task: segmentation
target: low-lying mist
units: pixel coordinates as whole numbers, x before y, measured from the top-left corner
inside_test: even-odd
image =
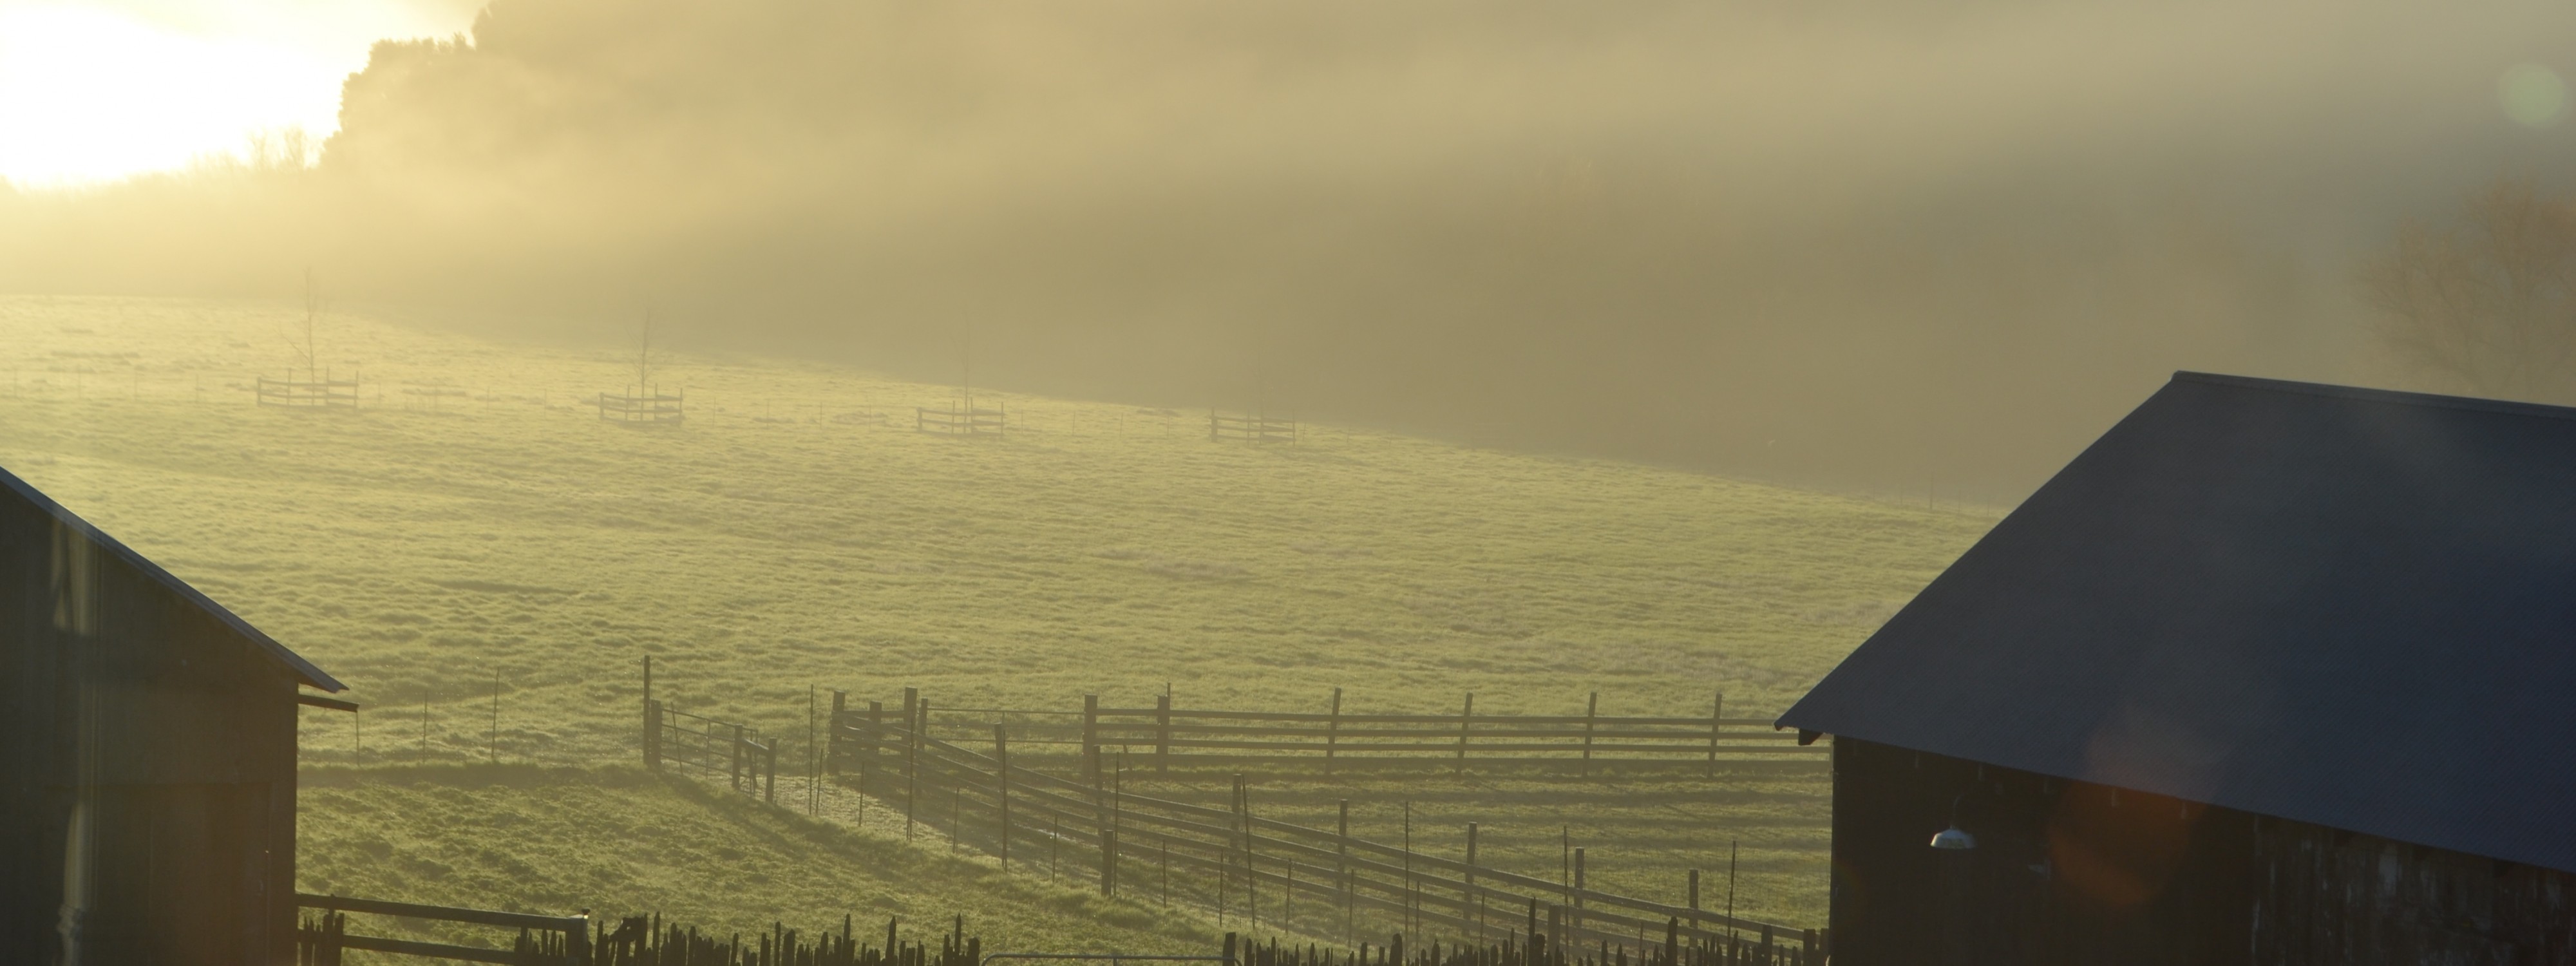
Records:
[[[941,5],[879,0],[494,0],[469,38],[385,44],[345,87],[340,127],[314,167],[257,159],[74,193],[0,193],[0,286],[22,291],[293,295],[308,265],[341,303],[422,305],[552,336],[621,343],[647,307],[680,344],[854,361],[921,379],[985,384],[1181,407],[1252,408],[1807,482],[2010,500],[2031,488],[2177,367],[2442,389],[2381,353],[2355,277],[2407,219],[2439,219],[2499,175],[2559,185],[2572,148],[2564,101],[2506,110],[2498,83],[2519,65],[2576,65],[2576,10],[2557,5],[1952,3],[1446,2],[1099,0]]]

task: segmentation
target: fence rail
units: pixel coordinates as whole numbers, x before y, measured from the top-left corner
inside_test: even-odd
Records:
[[[1007,428],[1006,405],[998,403],[991,409],[980,408],[969,402],[962,408],[953,403],[943,410],[916,406],[916,431],[954,435],[1004,435]]]
[[[284,378],[273,379],[264,375],[257,376],[255,382],[255,402],[261,406],[315,407],[356,407],[359,403],[359,381],[356,373],[346,380],[335,379],[327,368],[319,373],[307,369],[305,379],[296,379],[291,368]]]
[[[1149,862],[1168,901],[1172,869],[1201,880],[1203,898],[1222,917],[1231,910],[1258,926],[1267,889],[1274,921],[1310,929],[1320,920],[1328,930],[1356,938],[1362,909],[1376,922],[1451,929],[1460,937],[1487,937],[1524,909],[1534,923],[1544,908],[1550,936],[1573,942],[1641,947],[1650,933],[1686,937],[1695,943],[1735,942],[1741,933],[1797,937],[1797,950],[1817,948],[1816,934],[1778,924],[1587,889],[1580,849],[1571,882],[1554,882],[1476,864],[1477,828],[1469,825],[1466,859],[1453,860],[1348,835],[1347,801],[1338,831],[1317,829],[1256,816],[1239,775],[1230,809],[1221,809],[1132,795],[1094,775],[1087,784],[1015,764],[1007,726],[993,725],[990,755],[924,733],[928,704],[915,700],[891,721],[878,701],[866,713],[837,709],[830,722],[827,765],[861,791],[902,809],[908,830],[945,810],[951,840],[996,854],[1007,870],[1016,851],[1024,865],[1037,847],[1052,865],[1070,843],[1106,895],[1119,895],[1126,868]]]
[[[1723,764],[1762,760],[1823,762],[1826,749],[1798,743],[1797,733],[1774,730],[1766,717],[1726,717],[1724,695],[1716,695],[1706,716],[1619,716],[1598,714],[1599,694],[1589,696],[1584,715],[1479,713],[1469,693],[1456,714],[1342,712],[1338,687],[1324,712],[1177,708],[1159,696],[1154,707],[1106,707],[1088,695],[1080,712],[964,707],[943,710],[943,717],[918,711],[919,689],[906,688],[903,718],[927,734],[975,742],[996,722],[1007,729],[1015,743],[1079,754],[1085,775],[1097,775],[1102,755],[1126,752],[1131,760],[1166,771],[1171,767],[1314,764],[1329,773],[1342,768],[1465,768],[1471,765],[1588,769],[1601,765],[1698,765],[1712,774]],[[859,714],[836,708],[835,715]]]
[[[599,393],[594,401],[602,421],[654,423],[680,423],[685,421],[685,392],[666,394],[655,387],[649,390],[639,389],[634,392]]]
[[[587,914],[560,917],[298,893],[297,906],[314,912],[303,917],[297,930],[298,966],[340,966],[344,950],[376,951],[455,961],[512,964],[520,966],[592,966],[590,920]],[[390,916],[520,930],[511,948],[489,948],[348,934],[345,918],[348,913]]]
[[[1298,438],[1298,426],[1295,420],[1269,417],[1257,414],[1243,415],[1223,415],[1211,409],[1209,416],[1209,437],[1211,441],[1234,440],[1258,443],[1295,443]]]
[[[726,774],[731,788],[774,802],[776,789],[777,740],[760,741],[757,728],[669,709],[660,700],[645,700],[645,754],[648,767],[658,770],[668,762]]]

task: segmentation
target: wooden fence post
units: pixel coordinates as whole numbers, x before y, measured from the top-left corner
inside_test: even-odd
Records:
[[[1233,816],[1233,832],[1245,865],[1247,919],[1252,927],[1257,928],[1257,903],[1248,817],[1248,800],[1244,775],[1238,771],[1233,777],[1232,799],[1230,805]]]
[[[1330,716],[1327,728],[1324,771],[1326,775],[1332,775],[1342,696],[1342,689],[1336,686],[1332,692]]]
[[[658,726],[659,716],[652,695],[652,658],[648,653],[643,659],[642,707],[644,728],[643,745],[646,762],[649,769],[659,771]]]
[[[1708,754],[1707,775],[1714,777],[1723,721],[1723,691],[1715,693],[1712,710],[1710,741]]]
[[[1700,908],[1700,870],[1695,868],[1688,871],[1687,895],[1687,905],[1693,914],[1690,918],[1691,925],[1695,929],[1699,928],[1700,919],[1696,914]]]
[[[1102,896],[1115,896],[1115,858],[1116,846],[1114,829],[1104,825],[1099,828],[1101,855],[1099,885]]]
[[[1586,885],[1585,870],[1586,848],[1577,846],[1573,851],[1573,875],[1572,904],[1570,928],[1578,931],[1584,928],[1585,894]]]
[[[1084,699],[1083,721],[1081,735],[1081,749],[1085,767],[1093,784],[1097,786],[1101,780],[1099,753],[1097,739],[1098,695],[1085,694]]]
[[[743,765],[744,726],[737,724],[732,726],[732,736],[730,753],[729,780],[732,788],[738,792],[741,788],[741,777]]]
[[[645,752],[647,767],[660,772],[662,765],[663,708],[659,701],[647,701],[645,708]]]
[[[763,748],[766,768],[766,780],[763,791],[765,801],[774,805],[775,799],[775,781],[777,772],[776,755],[778,740],[774,738]]]
[[[1171,737],[1171,699],[1169,694],[1157,695],[1157,734],[1155,755],[1158,774],[1167,771],[1168,756]]]
[[[999,858],[1001,867],[1006,874],[1009,868],[1009,849],[1012,832],[1010,813],[1010,768],[1005,726],[997,722],[993,727],[993,733],[997,766],[997,795],[1000,831]]]
[[[1473,703],[1473,692],[1467,692],[1462,710],[1457,752],[1457,772],[1463,774],[1471,724]]]
[[[1341,895],[1345,916],[1346,942],[1353,925],[1353,918],[1355,884],[1347,861],[1349,838],[1349,817],[1350,803],[1347,798],[1338,801],[1338,816],[1336,844],[1336,860],[1337,880],[1342,891]]]
[[[860,760],[860,786],[863,790],[869,787],[871,780],[881,773],[880,756],[884,741],[883,720],[883,702],[872,699],[868,704],[868,726],[865,733]]]
[[[1464,864],[1468,867],[1463,871],[1463,883],[1462,898],[1471,908],[1476,936],[1479,942],[1483,942],[1484,926],[1482,916],[1484,904],[1476,888],[1474,870],[1477,860],[1479,832],[1479,822],[1470,822],[1467,826]]]
[[[1583,741],[1582,758],[1584,762],[1583,773],[1588,776],[1591,772],[1592,747],[1594,742],[1593,735],[1597,715],[1598,693],[1593,691],[1588,698]]]
[[[839,689],[832,689],[832,702],[824,744],[825,769],[828,774],[836,776],[842,772],[837,752],[841,748],[842,729],[846,722],[847,691]]]

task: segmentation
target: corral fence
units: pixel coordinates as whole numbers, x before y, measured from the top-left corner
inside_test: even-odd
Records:
[[[1243,966],[1825,966],[1830,960],[1830,942],[1818,941],[1801,946],[1773,942],[1768,935],[1758,942],[1740,939],[1717,943],[1686,938],[1678,928],[1667,928],[1660,944],[1647,943],[1634,950],[1603,945],[1590,948],[1542,932],[1534,916],[1520,935],[1505,934],[1499,942],[1409,943],[1402,933],[1390,934],[1388,942],[1372,949],[1366,942],[1348,950],[1270,943],[1245,943],[1239,961]],[[1226,958],[1234,958],[1238,940],[1231,932],[1226,936]]]
[[[685,391],[664,394],[657,385],[649,389],[639,386],[630,391],[598,394],[595,401],[599,417],[603,421],[634,423],[681,423],[685,421]]]
[[[296,370],[288,369],[283,378],[271,378],[263,374],[255,378],[255,402],[261,406],[306,407],[338,407],[355,408],[359,403],[359,374],[355,371],[346,380],[336,378],[330,369],[304,371],[304,378],[296,379]]]
[[[664,921],[658,914],[623,917],[614,923],[583,914],[562,917],[329,896],[298,894],[298,904],[306,910],[298,929],[296,966],[342,966],[344,951],[386,952],[437,960],[534,966],[979,966],[983,959],[981,938],[964,934],[963,916],[956,917],[936,945],[900,939],[897,920],[887,920],[882,945],[869,946],[846,914],[837,932],[828,928],[809,935],[774,922],[770,929],[747,937],[739,933],[720,935]],[[481,947],[350,934],[347,922],[350,913],[399,917],[416,921],[458,923],[519,930],[510,945]]]
[[[385,952],[452,961],[513,964],[521,966],[593,966],[591,922],[587,913],[561,917],[298,893],[297,905],[305,910],[297,931],[297,966],[341,966],[344,950]],[[346,925],[350,913],[397,917],[422,921],[459,923],[518,930],[514,944],[507,948],[489,948],[351,934]]]
[[[1214,808],[1123,793],[1123,768],[1096,772],[1086,784],[1018,764],[1007,725],[990,725],[990,755],[924,733],[919,726],[927,708],[916,700],[905,718],[889,720],[879,701],[866,714],[834,713],[829,731],[828,769],[904,814],[907,830],[944,818],[951,841],[994,854],[1007,871],[1014,861],[1055,870],[1068,850],[1105,895],[1138,894],[1170,903],[1175,870],[1180,870],[1185,898],[1209,905],[1220,919],[1237,914],[1257,928],[1266,915],[1276,926],[1356,940],[1363,928],[1398,922],[1411,935],[1433,928],[1481,942],[1511,931],[1524,910],[1534,923],[1544,909],[1549,937],[1643,955],[1652,935],[1667,935],[1698,944],[1738,949],[1754,935],[1802,956],[1823,946],[1821,934],[1699,908],[1696,887],[1686,907],[1589,890],[1582,851],[1575,850],[1570,881],[1555,882],[1478,865],[1476,824],[1468,824],[1465,859],[1454,860],[1350,836],[1346,799],[1337,830],[1325,831],[1257,816],[1239,774],[1229,808]]]
[[[1211,409],[1208,419],[1210,441],[1231,440],[1258,443],[1295,443],[1298,439],[1298,425],[1295,420],[1270,417],[1258,414],[1238,415],[1226,415]]]
[[[1714,695],[1708,714],[1684,716],[1620,716],[1599,714],[1600,694],[1589,694],[1580,715],[1529,715],[1477,711],[1473,693],[1464,695],[1456,714],[1365,714],[1344,712],[1340,687],[1320,712],[1175,708],[1169,695],[1157,696],[1153,708],[1105,706],[1089,695],[1080,711],[952,707],[935,716],[917,688],[906,688],[895,722],[933,736],[978,743],[995,722],[1007,726],[1014,741],[1036,755],[1079,755],[1082,774],[1097,778],[1106,755],[1124,752],[1128,761],[1157,769],[1293,765],[1316,766],[1328,774],[1340,769],[1466,769],[1471,766],[1590,771],[1597,767],[1699,767],[1711,775],[1725,766],[1750,761],[1825,762],[1827,748],[1799,743],[1797,733],[1775,730],[1767,717],[1727,717],[1724,694]],[[885,723],[891,710],[874,703],[863,712],[836,698],[834,725],[865,719]]]
[[[978,407],[970,400],[961,405],[953,401],[945,408],[916,407],[916,431],[949,435],[974,436],[1003,436],[1006,432],[1008,419],[1005,404],[997,403],[990,409]]]
[[[645,709],[645,754],[647,766],[658,771],[667,763],[724,773],[731,788],[774,803],[777,768],[777,740],[762,741],[756,728],[670,709],[658,700],[647,699]]]

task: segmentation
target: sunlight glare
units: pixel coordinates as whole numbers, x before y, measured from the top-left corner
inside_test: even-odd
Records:
[[[335,130],[340,81],[363,66],[373,37],[419,32],[417,18],[400,9],[373,25],[364,17],[343,17],[304,29],[278,29],[277,18],[251,17],[248,22],[176,23],[112,5],[23,4],[0,1],[0,177],[22,186],[63,186],[106,181],[150,171],[180,168],[199,155],[241,152],[250,131],[297,126],[318,138]]]

